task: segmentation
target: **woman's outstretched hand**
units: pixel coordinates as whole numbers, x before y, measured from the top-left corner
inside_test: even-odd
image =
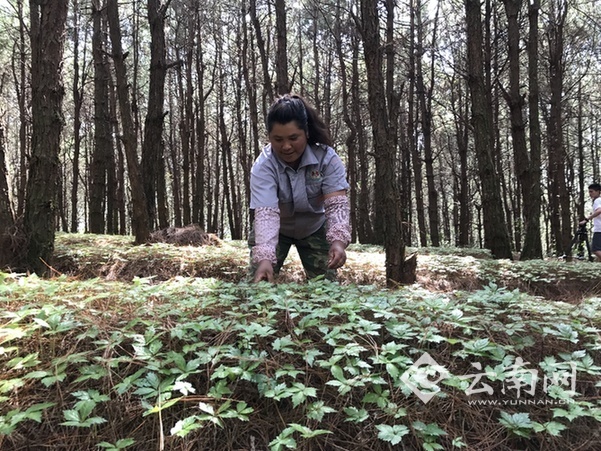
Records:
[[[328,269],[337,269],[341,267],[345,264],[346,260],[346,256],[345,247],[342,241],[334,241],[330,246],[329,252]]]
[[[270,282],[274,282],[274,278],[273,267],[272,263],[268,260],[264,260],[259,263],[259,265],[255,273],[255,278],[254,276],[253,282],[258,282],[264,280]]]

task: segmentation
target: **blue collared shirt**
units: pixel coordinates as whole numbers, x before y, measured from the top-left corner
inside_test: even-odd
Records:
[[[323,195],[338,191],[349,189],[344,165],[334,150],[330,147],[320,144],[306,147],[297,170],[295,170],[279,159],[268,143],[252,167],[250,184],[251,190],[250,209],[265,207],[280,208],[280,233],[291,238],[302,239],[316,232],[325,222],[324,202]]]

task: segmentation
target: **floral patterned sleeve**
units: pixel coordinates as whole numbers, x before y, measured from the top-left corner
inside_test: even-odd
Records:
[[[350,207],[347,195],[336,195],[325,199],[324,203],[326,219],[327,223],[326,238],[330,244],[336,241],[342,241],[347,247],[351,240]]]
[[[255,233],[255,244],[252,249],[252,263],[257,264],[264,260],[269,260],[274,266],[277,262],[276,255],[276,248],[278,243],[280,222],[279,208],[261,207],[255,209],[254,231]]]

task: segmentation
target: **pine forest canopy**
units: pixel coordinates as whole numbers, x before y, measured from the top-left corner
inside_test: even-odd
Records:
[[[592,0],[421,0],[403,1],[383,0],[235,0],[230,2],[186,0],[59,0],[51,2],[5,0],[0,2],[0,149],[3,176],[0,180],[0,265],[18,267],[14,262],[41,261],[52,255],[54,231],[131,234],[143,243],[153,230],[198,223],[205,231],[233,239],[246,239],[250,226],[248,206],[249,171],[265,140],[264,113],[275,95],[293,91],[308,98],[328,123],[338,152],[348,167],[354,241],[386,245],[387,268],[404,260],[404,245],[435,246],[447,245],[486,247],[499,259],[519,252],[524,259],[567,254],[576,223],[590,210],[586,186],[600,180],[601,80],[601,11]]]

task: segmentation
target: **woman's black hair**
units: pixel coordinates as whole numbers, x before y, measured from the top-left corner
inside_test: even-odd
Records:
[[[318,143],[332,146],[331,138],[326,125],[319,116],[316,109],[300,96],[292,94],[284,94],[274,101],[270,107],[267,116],[267,133],[271,132],[275,123],[286,124],[292,121],[296,122],[299,128],[305,130],[308,136],[308,143],[311,145]]]

